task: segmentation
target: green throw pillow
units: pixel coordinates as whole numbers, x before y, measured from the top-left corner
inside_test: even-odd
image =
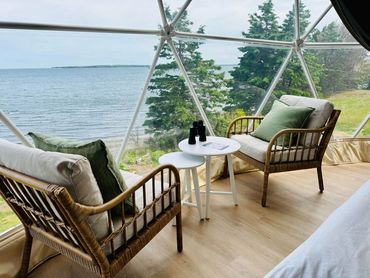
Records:
[[[272,107],[270,111],[264,118],[259,126],[251,135],[258,138],[269,142],[276,133],[284,129],[293,128],[299,128],[303,127],[306,121],[310,116],[315,109],[310,107],[296,106],[289,106],[281,101],[275,100]],[[279,139],[278,144],[281,145],[289,145],[289,137],[288,135],[284,138]]]
[[[47,151],[52,151],[64,153],[77,154],[84,156],[89,160],[93,173],[102,195],[104,202],[109,201],[127,189],[127,187],[120,172],[118,167],[115,162],[112,155],[102,140],[97,140],[89,143],[85,143],[52,136],[29,132],[28,135],[32,138],[34,143],[37,148]],[[125,212],[128,214],[132,214],[133,210],[133,205],[132,200],[127,199],[125,203]],[[113,214],[117,216],[121,214],[121,206],[117,206],[112,210]]]

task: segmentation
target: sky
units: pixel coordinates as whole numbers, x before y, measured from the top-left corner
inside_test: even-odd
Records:
[[[76,66],[108,64],[125,64],[146,65],[151,64],[154,54],[154,46],[158,44],[159,40],[158,36],[144,36],[134,35],[63,32],[16,30],[0,29],[0,68],[35,68],[59,66]],[[62,1],[50,0],[1,0],[0,5],[0,21],[24,22],[123,28],[146,29],[157,29],[161,21],[156,0],[88,0],[66,0]],[[241,37],[241,32],[248,30],[248,20],[249,14],[256,12],[263,0],[193,0],[188,7],[189,18],[194,22],[194,26],[205,25],[206,34]],[[236,64],[240,55],[238,48],[243,44],[215,41],[207,41],[201,48],[204,57],[213,59],[219,64]],[[315,20],[329,4],[329,0],[305,0],[305,4],[311,11],[311,21]],[[293,0],[273,0],[274,6],[280,22],[284,19],[285,14],[293,7]],[[339,19],[333,8],[318,27]],[[185,1],[169,0],[164,2],[174,10],[178,9]]]

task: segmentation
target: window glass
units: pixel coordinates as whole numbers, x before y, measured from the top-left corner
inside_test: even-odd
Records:
[[[237,116],[244,115],[251,115],[255,114],[264,98],[271,83],[288,53],[288,49],[278,49],[269,47],[258,47],[247,45],[240,43],[205,40],[198,43],[197,56],[199,59],[198,64],[194,64],[189,63],[188,70],[191,80],[194,85],[197,95],[201,101],[216,134],[220,136],[225,136],[229,122]],[[184,41],[179,41],[179,43],[187,43]]]
[[[370,122],[369,113],[366,119],[364,119],[365,122],[367,118],[367,121],[361,130],[359,130],[359,133],[355,136],[357,137],[361,137],[359,138],[363,137],[368,138],[370,135]]]
[[[313,97],[313,94],[308,83],[306,76],[303,71],[301,63],[296,53],[293,52],[286,67],[283,72],[273,92],[266,105],[262,111],[262,114],[266,114],[270,110],[274,100],[279,99],[283,95],[293,95],[309,97]],[[315,67],[320,68],[319,64],[315,63],[315,59],[307,55],[305,57],[307,64],[314,64]],[[312,78],[317,81],[317,73],[312,74]],[[319,89],[316,84],[316,89],[319,90]]]
[[[323,50],[309,50],[305,51],[305,55],[313,56],[322,67],[319,76],[319,85],[318,85],[320,96],[327,99],[333,103],[337,109],[342,111],[335,129],[335,136],[340,137],[351,137],[359,125],[370,112],[370,88],[369,84],[370,72],[370,65],[368,59],[369,53],[363,49],[327,49]],[[369,129],[365,127],[360,136],[369,136]],[[315,72],[312,63],[309,67],[311,72]]]
[[[330,0],[300,0],[301,4],[305,6],[309,12],[311,21],[312,22],[316,21],[324,12],[325,9],[331,4]],[[334,8],[332,7],[322,20],[318,23],[317,28],[321,29],[324,26],[333,21],[337,21],[337,16]]]
[[[153,50],[159,41],[157,37],[143,37],[132,35],[89,34],[56,32],[13,31],[5,30],[0,33],[3,42],[0,47],[0,84],[1,108],[17,126],[22,132],[26,133],[30,131],[46,133],[72,139],[89,140],[99,138],[113,138],[122,137],[127,128],[139,95],[144,85],[154,54]],[[15,137],[1,124],[0,133],[6,139],[17,141]]]
[[[4,0],[0,2],[0,17],[2,21],[23,22],[55,24],[75,25],[101,27],[129,28],[142,29],[158,29],[158,25],[161,21],[157,1],[147,0],[140,0],[140,4],[129,0],[111,0],[105,1],[89,0],[88,4],[85,0],[72,0],[56,1],[34,0],[30,1],[20,0]]]
[[[188,8],[188,13],[189,19],[197,25],[202,25],[206,27],[206,33],[211,34],[238,37],[247,37],[263,39],[281,39],[281,33],[279,29],[285,20],[292,20],[294,17],[289,18],[288,14],[293,8],[293,1],[267,1],[257,0],[252,3],[247,0],[215,1],[207,0],[205,1],[193,1]],[[182,5],[176,1],[173,5],[171,0],[170,7],[174,10]],[[292,34],[293,30],[287,27],[284,31],[290,35]]]
[[[100,138],[106,141],[113,154],[116,154],[128,126],[138,99],[144,85],[154,54],[154,48],[158,43],[158,37],[153,37],[131,35],[29,31],[11,30],[0,30],[0,108],[16,125],[24,134],[30,131],[43,133],[66,138],[88,141]],[[1,198],[0,205],[0,231],[4,231],[20,222]],[[19,144],[19,140],[0,122],[0,137]],[[140,114],[138,120],[141,124],[144,118]]]
[[[165,43],[152,78],[150,82],[148,90],[145,94],[145,100],[143,104],[140,108],[139,115],[142,115],[142,120],[139,116],[131,133],[129,139],[121,164],[121,168],[137,173],[142,174],[148,173],[155,167],[159,165],[158,159],[162,155],[166,153],[178,150],[178,143],[182,140],[188,137],[192,122],[200,118],[199,114],[192,100],[183,76],[178,67],[167,43]],[[188,50],[180,51],[180,56],[185,56],[189,55]],[[176,48],[187,47],[174,42]]]
[[[0,196],[0,234],[13,227],[21,223],[17,216],[16,216],[6,203],[4,199]]]

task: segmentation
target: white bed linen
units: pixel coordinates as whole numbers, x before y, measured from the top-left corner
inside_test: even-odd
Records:
[[[302,244],[265,276],[266,278],[287,277],[365,277],[370,277],[370,179],[354,193],[346,202],[333,212],[325,222]]]

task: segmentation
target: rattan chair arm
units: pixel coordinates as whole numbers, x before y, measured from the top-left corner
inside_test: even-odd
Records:
[[[319,133],[323,132],[329,128],[326,127],[322,127],[324,128],[314,129],[304,129],[300,128],[286,129],[280,131],[274,135],[270,141],[270,144],[268,145],[275,145],[274,142],[277,142],[278,139],[287,135],[294,133],[298,134],[299,133]]]
[[[238,122],[245,120],[249,121],[250,120],[260,120],[260,121],[265,117],[263,116],[243,116],[236,118],[233,120],[231,122],[228,127],[227,132],[227,137],[229,138],[231,134],[239,133],[239,134],[244,133],[240,130],[240,125],[238,131],[239,132],[235,132],[237,125]],[[234,133],[232,131],[233,127],[234,129]]]
[[[268,149],[267,150],[269,151],[277,143],[278,139],[287,135],[294,133],[298,134],[299,133],[319,133],[323,132],[328,129],[330,128],[326,126],[326,127],[315,129],[306,129],[300,128],[284,129],[276,133],[272,138],[269,143]]]
[[[285,129],[278,132],[273,136],[269,143],[266,154],[265,164],[269,165],[271,160],[272,154],[272,149],[276,146],[280,146],[278,143],[280,138],[283,138],[288,135],[299,134],[304,134],[299,136],[299,138],[304,138],[305,134],[309,133],[312,134],[320,134],[332,128],[333,127],[329,124],[321,128],[313,129],[295,128],[289,129]],[[286,147],[286,150],[290,149],[290,151],[293,151],[302,147],[301,145],[297,144],[293,145],[292,142],[286,142],[288,143],[288,147]],[[294,136],[290,136],[290,141],[293,137]]]
[[[303,146],[307,149],[314,148],[318,148],[320,152],[320,157],[322,158],[325,150],[330,139],[330,137],[335,127],[338,118],[341,112],[340,110],[333,110],[329,120],[325,126],[321,128],[313,129],[296,128],[290,129],[285,129],[278,132],[274,135],[269,144],[267,150],[265,160],[265,168],[268,168],[271,160],[272,154],[272,149],[276,146],[278,146],[278,142],[279,138],[281,138],[290,134],[306,134],[308,133],[315,134],[323,134],[317,146],[317,142],[313,141],[308,145]],[[285,149],[288,151],[293,151],[299,148],[302,148],[302,146],[297,144],[294,146],[291,145],[291,142],[289,142],[288,148]],[[300,135],[299,138],[305,138],[304,135],[302,136]],[[292,136],[290,136],[291,141]]]
[[[179,173],[176,167],[170,164],[162,165],[153,170],[153,171],[144,177],[139,181],[135,185],[124,192],[120,194],[110,201],[98,206],[88,206],[80,204],[76,204],[82,209],[86,216],[98,214],[109,210],[124,202],[127,199],[139,188],[146,184],[150,180],[163,170],[168,169],[173,173],[175,178],[174,182],[178,185],[175,186],[180,186],[180,180]]]
[[[247,116],[241,116],[234,119],[230,124],[231,124],[236,121],[238,120],[245,119],[263,119],[264,117],[265,116],[254,115],[251,115]]]

